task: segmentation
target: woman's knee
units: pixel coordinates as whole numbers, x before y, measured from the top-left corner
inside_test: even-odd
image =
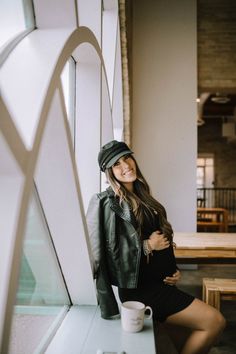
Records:
[[[176,325],[180,325],[191,329],[195,331],[195,330],[206,331],[210,335],[216,335],[224,329],[225,325],[225,320],[222,314],[218,310],[211,306],[205,303],[198,299],[195,299],[187,308],[180,312],[170,316],[167,319],[167,323]]]
[[[221,333],[224,329],[226,325],[226,321],[224,317],[221,312],[216,309],[212,307],[211,306],[209,312],[208,310],[208,314],[206,317],[205,325],[207,326],[207,330],[212,333],[217,333],[215,334]]]
[[[224,329],[226,325],[226,320],[224,316],[223,316],[221,312],[217,311],[217,313],[215,321],[216,321],[219,332],[222,332]]]

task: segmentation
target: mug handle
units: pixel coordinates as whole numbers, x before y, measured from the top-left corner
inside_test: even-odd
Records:
[[[145,309],[145,313],[147,309],[148,310],[150,311],[150,314],[148,315],[145,314],[145,318],[147,319],[151,319],[153,314],[152,308],[150,306],[146,306]]]

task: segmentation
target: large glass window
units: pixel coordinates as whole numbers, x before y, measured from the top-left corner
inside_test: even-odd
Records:
[[[56,325],[56,323],[65,311],[70,303],[66,288],[56,256],[47,225],[39,199],[36,192],[33,195],[29,206],[26,225],[18,288],[14,310],[13,320],[11,334],[11,340],[10,353],[14,354],[25,353],[33,353],[39,346],[43,346],[41,342],[47,331],[52,325]]]
[[[5,279],[2,286],[1,301],[3,310],[0,319],[0,332],[1,352],[15,354],[44,353],[56,331],[66,316],[66,312],[76,305],[97,305],[97,301],[92,270],[85,215],[90,197],[99,190],[101,177],[97,162],[97,154],[101,145],[112,139],[114,131],[122,133],[122,116],[120,53],[117,0],[104,2],[105,22],[102,13],[102,1],[80,0],[75,3],[68,1],[0,0],[0,85],[3,92],[0,103],[4,123],[1,127],[7,146],[12,153],[15,165],[9,174],[17,179],[16,193],[10,195],[6,192],[9,218],[2,220],[4,225],[12,224],[4,238],[2,249],[8,251],[8,263],[2,272]],[[35,188],[27,210],[25,206],[26,196],[34,178]],[[106,30],[106,62],[105,66],[101,44],[101,38]],[[3,162],[8,174],[8,157],[3,153]],[[67,121],[69,125],[74,149],[73,155]],[[90,31],[96,35],[96,42]],[[17,82],[22,82],[18,90]],[[83,332],[78,328],[78,336]],[[33,31],[35,21],[37,29]],[[10,258],[14,251],[14,259]]]

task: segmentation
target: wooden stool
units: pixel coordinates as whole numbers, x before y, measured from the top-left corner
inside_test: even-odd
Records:
[[[236,279],[213,278],[203,278],[203,282],[202,295],[203,301],[219,310],[220,310],[220,301],[221,299],[226,300],[236,300]]]

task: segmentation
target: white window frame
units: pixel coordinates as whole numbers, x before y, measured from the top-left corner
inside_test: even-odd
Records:
[[[18,281],[18,274],[28,205],[35,180],[38,189],[57,254],[73,305],[96,305],[97,301],[93,277],[85,214],[90,195],[100,190],[101,175],[97,163],[97,154],[101,145],[114,137],[115,122],[111,98],[116,90],[121,94],[121,81],[119,65],[119,44],[114,45],[110,53],[113,61],[113,68],[108,75],[101,45],[103,31],[109,30],[103,26],[102,15],[102,3],[85,0],[51,1],[34,0],[34,7],[37,29],[26,31],[2,51],[2,64],[0,68],[0,87],[2,95],[0,101],[1,119],[0,123],[1,133],[0,147],[4,154],[4,161],[0,162],[0,188],[2,192],[0,207],[7,214],[1,233],[5,235],[0,252],[0,259],[5,261],[1,269],[0,300],[0,346],[2,352],[7,352],[11,321]],[[75,152],[69,125],[61,83],[61,71],[70,57],[75,61],[76,71],[75,100],[71,100],[75,110]],[[96,7],[96,19],[91,26],[94,32],[88,27],[78,26],[87,22],[93,5]],[[113,27],[113,38],[117,44],[119,38],[119,29],[116,12],[116,31]],[[95,91],[88,96],[83,95],[81,81],[85,81],[87,93],[91,87]],[[92,107],[90,114],[86,109],[83,99]],[[78,11],[84,7],[84,23]],[[80,162],[84,156],[88,157],[86,165]],[[52,125],[59,129],[54,137]],[[46,166],[47,158],[54,165]],[[122,115],[118,126],[122,130]],[[56,171],[56,179],[51,175]],[[64,225],[69,225],[65,231]],[[90,7],[86,9],[88,2]],[[121,111],[121,107],[115,111]],[[118,3],[114,0],[112,4]]]

